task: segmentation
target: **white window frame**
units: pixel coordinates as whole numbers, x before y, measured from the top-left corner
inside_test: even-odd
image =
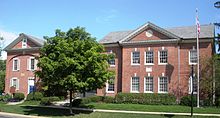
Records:
[[[139,79],[139,86],[138,84],[139,90],[137,91],[133,91],[132,86],[132,81],[133,77],[131,77],[130,84],[130,92],[133,93],[139,93],[140,91],[140,77],[137,76],[133,76]]]
[[[37,59],[36,61],[35,57],[29,57],[27,60],[27,70],[33,71],[37,69]],[[31,68],[31,59],[34,59],[34,69]]]
[[[140,51],[132,51],[131,54],[131,65],[140,65],[140,58],[141,54],[140,56]],[[139,52],[139,63],[133,63],[133,52]]]
[[[144,77],[144,93],[154,93],[154,77],[152,76],[146,76],[148,77]],[[146,79],[149,77],[151,77],[153,82],[153,84],[152,82],[153,86],[152,91],[146,91]]]
[[[13,60],[12,71],[19,71],[20,69],[20,59],[18,58],[13,58]],[[17,60],[17,70],[15,70],[15,60]]]
[[[27,48],[27,38],[23,38],[22,41],[22,48]]]
[[[168,63],[168,50],[159,50],[158,53],[158,65],[167,65]],[[160,60],[160,55],[161,51],[166,51],[167,53],[167,63],[161,63]]]
[[[197,63],[198,62],[194,63],[191,63],[191,51],[194,51],[196,52],[196,58],[197,56],[197,50],[195,49],[189,50],[189,54],[188,52],[189,56],[189,65],[196,65]],[[197,59],[197,61],[198,61],[198,60]]]
[[[158,78],[158,93],[168,93],[169,91],[169,80],[167,76],[161,76],[159,77]],[[160,77],[166,77],[167,79],[167,91],[166,92],[162,91],[160,91]]]
[[[15,90],[19,90],[19,79],[16,77],[12,77],[10,80],[10,87],[15,86],[13,84],[13,80],[16,80],[16,85],[17,83]]]
[[[192,92],[192,86],[193,88],[192,81],[192,76],[189,77],[188,86],[188,93],[191,94]],[[197,94],[197,92],[193,92],[193,94]],[[195,76],[194,74],[194,78],[195,80]],[[196,80],[196,82],[197,82],[197,81]]]
[[[144,54],[144,61],[145,65],[154,65],[154,52],[150,50],[151,51],[145,51]],[[146,59],[147,53],[148,52],[152,52],[153,54],[153,63],[146,63],[147,57]]]
[[[107,80],[106,85],[106,93],[114,93],[115,89],[115,81],[113,82],[114,86],[114,91],[109,91],[108,87],[109,89],[109,84]],[[115,79],[113,78],[112,78],[113,80]]]

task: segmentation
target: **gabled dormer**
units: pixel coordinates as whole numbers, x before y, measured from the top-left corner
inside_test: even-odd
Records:
[[[22,33],[18,35],[20,36],[17,38],[4,49],[6,51],[16,51],[23,50],[21,51],[26,50],[31,50],[38,49],[42,47],[44,43],[44,41],[38,38]]]
[[[121,43],[126,42],[133,42],[144,41],[161,40],[175,39],[179,39],[180,37],[160,27],[150,22],[147,22],[147,23],[138,28],[129,34],[121,40],[120,41]]]

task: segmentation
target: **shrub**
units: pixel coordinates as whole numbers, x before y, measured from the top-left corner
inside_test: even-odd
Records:
[[[72,103],[72,106],[77,107],[79,107],[82,102],[82,99],[74,99]]]
[[[26,97],[25,96],[23,93],[14,93],[13,99],[21,101],[22,100]]]
[[[43,99],[43,94],[40,92],[32,92],[27,95],[27,99],[25,100],[33,100],[40,101],[41,99],[42,97]]]
[[[220,107],[220,97],[216,99],[216,106],[219,107]]]
[[[191,106],[191,96],[189,95],[187,96],[182,97],[180,101],[180,105],[189,106]],[[196,104],[197,99],[196,101],[196,96],[193,96],[193,106],[196,106],[197,102]]]
[[[12,97],[11,95],[7,94],[5,95],[1,95],[0,97],[0,101],[4,102],[8,102]]]
[[[103,96],[103,102],[108,103],[114,103],[114,97],[109,96],[105,96],[104,98]]]
[[[43,105],[51,105],[52,103],[52,102],[61,100],[59,98],[59,97],[54,96],[52,97],[43,97],[41,100],[40,104]]]
[[[176,97],[174,95],[170,94],[165,94],[149,93],[118,93],[115,97],[115,103],[121,103],[138,104],[157,105],[155,104],[163,105],[169,105],[176,104]]]

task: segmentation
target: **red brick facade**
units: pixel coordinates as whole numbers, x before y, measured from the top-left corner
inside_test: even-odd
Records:
[[[125,43],[118,41],[118,43],[101,43],[106,47],[106,51],[111,50],[117,55],[115,59],[117,65],[113,68],[116,71],[115,86],[114,85],[115,90],[114,94],[105,93],[105,88],[102,90],[97,90],[97,94],[100,95],[106,94],[111,96],[116,94],[119,92],[128,93],[132,93],[131,88],[131,77],[139,77],[139,89],[138,93],[146,93],[145,88],[145,77],[149,76],[153,77],[153,93],[160,93],[159,88],[159,77],[167,76],[168,80],[168,91],[165,93],[171,93],[178,97],[185,95],[189,93],[189,81],[191,69],[191,65],[189,63],[189,53],[191,49],[196,49],[196,38],[188,39],[186,40],[182,39],[178,39],[178,41],[171,42],[170,40],[174,39],[173,37],[169,36],[164,33],[150,27],[148,27],[144,30],[140,30],[136,34],[132,34],[128,39],[124,41]],[[213,47],[212,42],[213,38],[205,39],[200,39],[200,60],[211,57],[213,53]],[[168,64],[162,65],[157,62],[159,62],[158,58],[160,50],[167,50],[168,54]],[[145,65],[145,52],[149,50],[153,52],[153,61],[154,61],[153,65]],[[140,65],[131,65],[132,57],[131,53],[135,51],[140,52]],[[154,34],[151,36],[146,36],[146,31],[151,30]],[[169,42],[163,42],[163,40],[167,40]],[[194,66],[195,70],[196,70],[196,65]],[[109,38],[111,36],[105,36]],[[151,41],[153,42],[146,42]]]
[[[36,84],[39,80],[40,79],[36,78],[34,73],[37,69],[37,65],[36,67],[37,62],[37,58],[39,55],[39,50],[41,46],[35,42],[27,36],[24,34],[20,34],[20,36],[16,39],[5,49],[7,52],[6,70],[5,85],[5,93],[13,94],[15,92],[25,93],[23,94],[26,96],[35,88],[37,84]],[[25,39],[23,38],[27,39],[26,47],[24,48],[22,48],[22,39]],[[16,65],[14,61],[14,60],[17,60]],[[17,89],[13,90],[13,88],[14,87]],[[33,62],[31,62],[31,60],[32,58]]]

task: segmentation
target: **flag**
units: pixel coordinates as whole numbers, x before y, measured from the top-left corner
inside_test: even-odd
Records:
[[[198,15],[198,9],[196,9],[196,15],[197,13],[196,18],[197,31],[198,35],[200,34],[200,25]]]

